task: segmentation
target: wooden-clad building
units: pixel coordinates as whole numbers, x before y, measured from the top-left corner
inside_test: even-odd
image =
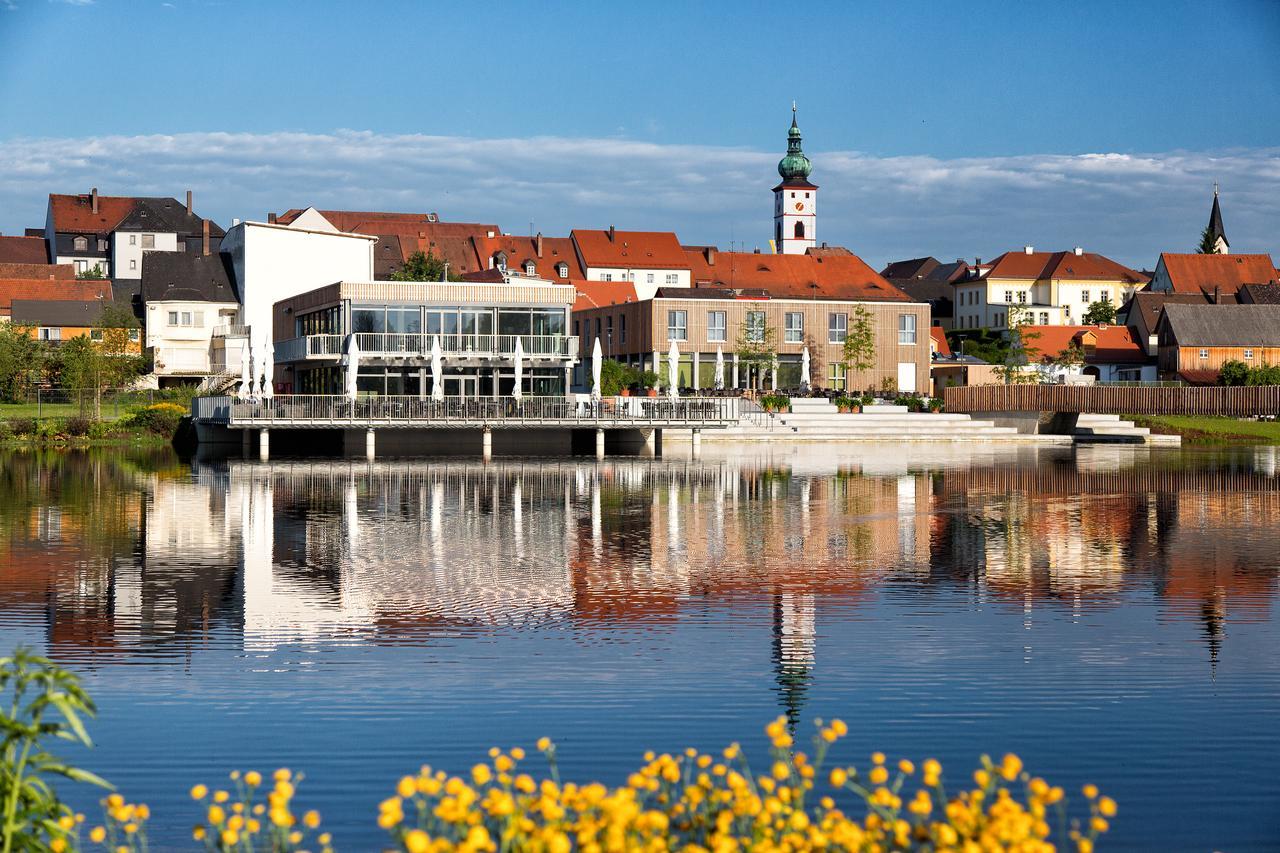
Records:
[[[1180,378],[1195,384],[1214,383],[1225,362],[1237,360],[1251,366],[1280,363],[1280,305],[1234,304],[1206,305],[1166,304],[1157,328],[1159,344],[1159,370],[1163,378]]]

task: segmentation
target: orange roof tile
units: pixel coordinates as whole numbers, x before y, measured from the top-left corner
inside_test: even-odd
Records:
[[[611,231],[607,230],[572,230],[571,236],[581,254],[583,261],[588,267],[605,268],[635,268],[680,269],[689,268],[686,254],[674,232]]]
[[[12,300],[72,300],[85,301],[97,299],[112,300],[112,288],[109,280],[93,280],[75,281],[40,279],[0,279],[0,315],[10,316]]]
[[[1216,288],[1233,293],[1246,284],[1264,284],[1275,280],[1280,276],[1269,254],[1230,255],[1161,253],[1160,260],[1168,275],[1174,292],[1183,293],[1211,292]]]
[[[0,263],[0,279],[46,279],[73,280],[77,277],[73,264],[23,263]]]
[[[500,229],[494,224],[430,221],[436,214],[354,211],[318,210],[338,231],[385,237],[395,237],[399,244],[402,262],[416,252],[431,253],[449,262],[452,270],[462,274],[484,269],[488,264],[482,262],[474,244],[476,240],[489,239],[488,234],[500,235]],[[277,223],[289,225],[306,209],[291,209],[277,218]]]
[[[506,255],[507,269],[521,272],[526,261],[534,261],[535,275],[546,280],[564,284],[571,280],[585,279],[585,274],[581,267],[571,237],[542,237],[542,256],[537,256],[537,237],[516,237],[503,235],[492,238],[480,237],[475,238],[476,248],[482,268],[487,268],[496,253],[501,252]],[[558,267],[562,262],[567,266],[566,275],[560,276]]]
[[[134,210],[137,199],[130,197],[98,196],[98,214],[92,212],[92,200],[90,195],[70,195],[50,194],[49,199],[55,227],[58,232],[72,232],[90,234],[107,234],[115,230],[119,223]]]
[[[940,355],[950,357],[952,352],[943,329],[937,326],[930,326],[930,335],[936,347],[936,352]]]
[[[1080,340],[1091,334],[1096,340],[1094,353],[1084,359],[1089,363],[1133,363],[1146,362],[1148,358],[1144,350],[1133,338],[1129,327],[1116,325],[1096,326],[1042,326],[1022,326],[1022,334],[1038,336],[1028,340],[1028,347],[1038,352],[1044,360],[1052,360],[1068,349],[1073,340]]]
[[[695,286],[708,285],[735,289],[748,288],[763,289],[776,298],[912,302],[911,297],[888,282],[855,255],[827,255],[769,254],[717,252],[710,261],[706,252],[687,251],[686,255]]]
[[[1087,252],[1077,255],[1073,252],[1032,252],[1019,251],[1004,253],[993,260],[985,278],[995,278],[1121,281],[1136,284],[1147,281],[1146,277],[1139,273],[1102,255]]]
[[[43,237],[9,236],[0,236],[0,263],[13,264],[49,264],[49,257],[46,242]]]
[[[637,301],[637,295],[633,284],[628,281],[618,281],[608,282],[579,280],[568,282],[574,285],[577,291],[575,302],[572,310],[577,311]]]

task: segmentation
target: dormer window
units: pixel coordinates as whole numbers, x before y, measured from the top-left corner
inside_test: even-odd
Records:
[[[556,265],[557,275],[563,278],[567,278],[568,272],[568,268],[567,263],[561,262]]]
[[[99,252],[104,252],[108,251],[108,245],[107,240],[103,239],[99,239],[97,243]]]
[[[533,276],[535,272],[535,264],[533,260],[527,259],[523,265],[524,274],[527,276]]]
[[[88,240],[86,237],[80,236],[75,238],[73,243],[75,251],[88,251]]]
[[[503,252],[498,252],[494,254],[493,259],[494,266],[498,269],[505,272],[507,265],[507,255]]]

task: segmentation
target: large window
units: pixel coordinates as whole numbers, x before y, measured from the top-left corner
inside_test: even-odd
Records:
[[[803,341],[803,314],[800,312],[787,312],[785,315],[785,332],[784,341],[788,343],[799,343]]]
[[[828,388],[831,390],[845,390],[846,384],[846,369],[844,363],[830,363],[828,374]]]
[[[847,336],[848,317],[847,313],[830,313],[828,328],[829,334],[828,339],[830,343],[843,343]]]
[[[667,320],[667,339],[670,341],[687,341],[687,311],[681,310],[669,310]]]
[[[709,311],[707,319],[707,340],[710,342],[726,342],[727,320],[727,315],[725,311]]]
[[[620,345],[625,345],[627,341],[626,314],[619,314],[619,341]]]
[[[198,311],[194,312],[188,311],[168,311],[168,323],[170,326],[191,327],[203,327],[203,311]]]
[[[898,319],[898,340],[899,344],[915,344],[917,341],[917,319],[915,315],[907,314],[901,314]]]
[[[341,334],[341,311],[337,306],[297,316],[296,329],[298,336],[304,336],[322,334]]]
[[[141,246],[145,249],[151,248],[152,250],[155,246],[155,234],[143,234]]]
[[[766,314],[762,311],[747,311],[744,324],[746,340],[751,342],[760,343],[765,342],[766,332]]]

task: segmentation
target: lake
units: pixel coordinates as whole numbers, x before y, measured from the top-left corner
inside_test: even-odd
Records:
[[[1280,481],[1276,447],[1163,450],[1118,445],[1044,449],[996,445],[706,446],[698,462],[676,448],[660,459],[341,460],[183,462],[169,452],[16,453],[0,457],[0,650],[25,642],[82,674],[99,707],[93,751],[73,756],[152,808],[156,849],[187,848],[198,812],[185,793],[194,782],[220,783],[231,769],[301,769],[300,806],[318,808],[342,850],[374,850],[385,836],[375,827],[376,804],[422,763],[462,772],[493,746],[525,745],[549,734],[569,778],[621,782],[646,749],[718,748],[734,740],[763,757],[763,724],[784,713],[806,744],[815,718],[844,718],[851,730],[834,755],[865,767],[869,752],[942,761],[950,778],[967,777],[981,754],[1015,753],[1078,801],[1080,784],[1093,781],[1121,804],[1103,849],[1265,850],[1280,846],[1280,627],[1275,604],[1280,568]],[[68,799],[96,816],[96,791],[67,788]]]

